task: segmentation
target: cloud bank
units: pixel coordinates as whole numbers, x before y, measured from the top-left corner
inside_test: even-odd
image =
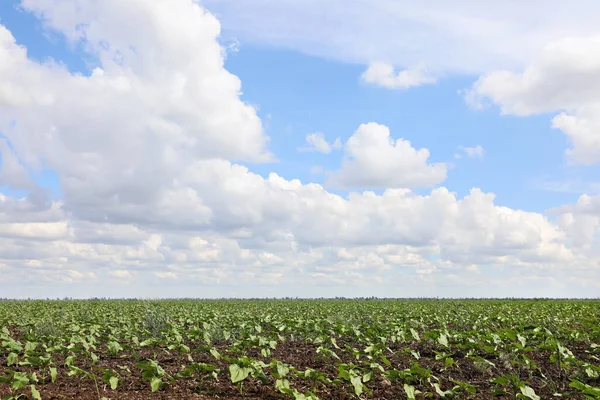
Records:
[[[27,194],[0,194],[0,280],[5,296],[162,296],[363,295],[407,296],[428,295],[573,295],[597,292],[600,279],[597,246],[600,212],[594,198],[582,197],[577,204],[554,210],[552,216],[497,206],[494,194],[474,188],[463,199],[441,185],[448,173],[445,163],[431,163],[428,149],[415,149],[407,139],[393,139],[387,126],[372,122],[360,125],[344,146],[341,167],[330,173],[326,187],[272,174],[262,177],[247,165],[275,160],[257,111],[240,99],[241,81],[224,68],[224,48],[219,44],[220,22],[200,5],[186,0],[129,1],[53,0],[24,0],[21,5],[44,21],[45,26],[83,49],[97,65],[89,76],[73,73],[56,61],[33,62],[7,29],[0,25],[0,121],[2,165],[0,184]],[[519,75],[486,76],[473,88],[476,95],[491,97],[511,110],[531,112],[557,107],[529,99],[521,105],[515,99],[532,90]],[[60,194],[54,197],[36,185],[34,176],[49,169],[60,179]],[[324,154],[336,147],[317,134],[306,140]],[[582,127],[567,119],[587,116],[586,105],[576,105],[577,111],[558,124]],[[496,79],[511,83],[512,92],[496,94]],[[328,185],[356,190],[346,195],[333,192]]]

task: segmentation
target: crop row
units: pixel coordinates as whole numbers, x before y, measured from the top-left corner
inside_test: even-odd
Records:
[[[498,398],[521,398],[534,400],[552,397],[600,399],[600,303],[591,301],[218,301],[141,301],[32,301],[0,303],[0,395],[4,398],[58,398],[69,393],[80,398],[135,398],[133,393],[160,398],[192,398],[193,394],[234,398],[245,396],[303,399],[350,398]]]

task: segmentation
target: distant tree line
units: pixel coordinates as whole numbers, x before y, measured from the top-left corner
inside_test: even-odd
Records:
[[[262,297],[250,298],[191,298],[187,297],[181,298],[122,298],[94,297],[87,299],[73,299],[72,297],[37,299],[32,298],[22,299],[0,298],[0,301],[130,301],[134,302],[139,301],[255,301],[297,301],[301,302],[320,301],[589,301],[600,300],[600,298],[553,298],[549,297],[529,298],[512,297],[498,298],[451,297],[396,297],[398,298],[372,296],[368,297],[318,297],[312,298],[290,297],[276,297],[266,298]]]

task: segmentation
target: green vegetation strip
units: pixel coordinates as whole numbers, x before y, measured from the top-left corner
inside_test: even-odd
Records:
[[[0,399],[221,399],[225,398],[270,399],[464,399],[600,399],[600,302],[559,300],[460,300],[258,300],[248,301],[226,300],[100,300],[66,301],[0,301]]]

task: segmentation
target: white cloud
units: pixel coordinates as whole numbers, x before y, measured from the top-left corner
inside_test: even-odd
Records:
[[[430,186],[440,183],[446,178],[446,165],[441,163],[433,164],[428,163],[429,153],[427,149],[414,149],[408,140],[391,138],[389,127],[375,123],[368,123],[361,125],[353,135],[347,141],[344,148],[344,159],[341,169],[330,174],[326,184],[336,187],[353,188],[403,188]]]
[[[78,271],[74,270],[67,270],[66,272],[70,279],[73,280],[80,280],[85,278],[85,275],[82,273]]]
[[[550,112],[563,111],[552,119],[552,126],[563,131],[571,142],[572,148],[567,150],[567,156],[571,162],[588,165],[600,162],[600,95],[600,35],[589,37],[569,37],[548,44],[539,58],[520,73],[504,70],[489,72],[481,77],[467,94],[467,101],[476,106],[491,102],[500,106],[502,113],[523,116]]]
[[[323,281],[355,286],[389,274],[389,279],[407,280],[412,276],[430,276],[433,283],[443,279],[446,269],[456,274],[471,264],[492,266],[518,265],[522,268],[564,269],[574,265],[587,265],[595,259],[584,260],[567,246],[572,238],[542,215],[494,205],[494,195],[475,189],[461,200],[444,188],[435,189],[427,196],[418,195],[407,189],[389,189],[379,196],[371,192],[353,193],[347,198],[332,194],[315,184],[303,185],[298,180],[288,181],[274,174],[265,179],[243,168],[224,161],[204,161],[213,173],[190,172],[190,176],[213,177],[195,188],[216,217],[192,232],[186,224],[172,225],[141,224],[136,222],[116,224],[76,221],[71,236],[47,238],[37,236],[5,237],[0,263],[9,265],[11,279],[22,284],[29,282],[24,270],[33,275],[42,270],[48,282],[62,282],[65,271],[74,269],[84,274],[96,273],[100,282],[111,277],[135,279],[141,289],[149,274],[162,280],[177,275],[177,282],[199,285],[256,285],[312,285]],[[115,231],[117,240],[105,240],[102,232]],[[22,260],[38,260],[21,270]],[[577,276],[589,276],[590,270],[582,270]],[[240,274],[251,274],[242,282],[238,281]],[[396,276],[401,269],[408,272]],[[439,261],[429,261],[434,255]],[[38,212],[31,212],[34,220]]]
[[[59,202],[48,202],[35,196],[29,196],[25,198],[15,198],[0,193],[0,223],[39,222],[47,223],[50,222],[62,222],[65,218],[65,213],[63,209],[63,204]]]
[[[435,82],[435,78],[427,74],[423,69],[419,68],[405,69],[395,73],[393,66],[384,62],[373,62],[368,65],[367,70],[360,76],[363,82],[389,89],[405,89],[426,84],[430,84]]]
[[[566,150],[566,154],[570,161],[578,164],[589,165],[600,163],[600,102],[581,107],[572,112],[563,112],[556,116],[552,120],[552,127],[559,129],[566,134],[572,144],[572,148]]]
[[[555,179],[547,175],[546,176],[542,176],[532,181],[532,185],[535,189],[552,192],[575,194],[581,195],[583,193],[590,195],[600,193],[600,181],[589,181],[578,178]]]
[[[123,279],[127,279],[132,277],[132,275],[129,271],[125,270],[117,270],[113,271],[109,271],[108,273],[111,277]]]
[[[473,264],[466,266],[465,269],[466,270],[473,273],[477,274],[481,274],[481,270],[477,265]]]
[[[564,276],[583,282],[598,277],[594,235],[564,218],[555,222],[540,214],[497,206],[493,194],[474,189],[462,198],[442,187],[418,195],[408,187],[432,186],[446,179],[446,165],[428,163],[429,151],[415,148],[406,140],[393,140],[387,127],[373,123],[361,125],[345,145],[343,166],[330,177],[346,186],[387,188],[382,193],[354,192],[344,196],[327,191],[320,185],[285,179],[274,172],[263,178],[235,160],[268,161],[267,139],[255,110],[239,100],[240,80],[223,69],[223,49],[218,43],[219,22],[192,2],[184,0],[143,1],[23,0],[24,7],[41,14],[46,24],[83,47],[99,66],[91,77],[73,74],[54,62],[32,62],[6,29],[0,28],[0,128],[12,145],[0,149],[10,159],[1,179],[22,188],[29,174],[45,166],[58,173],[63,196],[56,202],[32,190],[23,199],[0,194],[0,229],[3,296],[27,296],[35,286],[35,296],[156,296],[156,286],[160,283],[160,297],[256,295],[260,287],[260,295],[372,295],[375,286],[380,294],[401,295],[499,295],[552,293],[579,296],[580,282],[577,287],[560,286]],[[546,280],[539,288],[515,288],[514,283],[533,278],[540,270],[552,274],[554,281]],[[503,267],[501,278],[493,279],[485,271]],[[578,209],[569,211],[583,222],[584,212]],[[480,267],[482,274],[474,273],[472,265]]]
[[[156,272],[155,275],[156,276],[159,278],[164,279],[177,279],[177,275],[175,273],[171,272]]]
[[[299,148],[300,151],[311,151],[318,152],[324,154],[329,154],[333,150],[341,148],[342,144],[340,138],[336,138],[334,142],[330,143],[325,139],[324,134],[320,132],[317,132],[306,135],[305,139],[309,146],[305,147]]]
[[[27,171],[15,153],[13,149],[11,149],[6,140],[0,139],[0,186],[6,185],[14,189],[25,189],[27,190],[35,188],[35,183],[31,180]]]
[[[0,224],[0,236],[23,237],[45,239],[57,239],[69,236],[68,235],[70,230],[65,220],[60,222],[51,222],[43,223],[37,222]]]
[[[600,229],[600,195],[593,196],[585,195],[581,195],[575,204],[567,205],[549,210],[550,214],[557,215],[557,224],[561,229],[567,233],[570,240],[574,246],[587,248],[595,250],[600,257],[598,245]]]
[[[477,99],[488,99],[499,105],[504,113],[523,116],[565,109],[575,109],[597,101],[600,93],[600,35],[589,37],[570,37],[555,41],[544,46],[542,54],[525,68],[523,72],[519,73],[506,70],[498,70],[490,72],[481,77],[473,86],[472,95]]]
[[[482,146],[478,145],[471,147],[459,146],[458,148],[459,152],[455,153],[455,158],[461,159],[463,155],[465,155],[470,158],[476,158],[481,159],[485,156],[485,151]]]
[[[154,218],[145,206],[155,207],[175,196],[185,208],[196,194],[174,184],[179,170],[199,159],[219,157],[261,162],[274,159],[266,149],[267,139],[255,110],[239,99],[241,81],[223,68],[223,50],[217,42],[220,27],[216,19],[191,1],[135,1],[125,6],[118,0],[100,2],[82,1],[27,0],[21,3],[24,8],[40,14],[48,27],[64,34],[71,41],[83,47],[98,65],[90,77],[70,73],[63,66],[51,61],[37,63],[27,58],[26,50],[16,44],[10,32],[0,24],[0,102],[3,106],[0,116],[0,129],[10,142],[23,164],[35,171],[44,166],[58,172],[65,199],[73,213],[97,213],[96,219],[120,217],[113,207],[117,202],[120,208],[128,203],[131,212],[141,211],[141,218]]]
[[[203,0],[209,9],[218,13],[225,30],[246,43],[268,44],[300,51],[309,54],[364,65],[376,59],[403,68],[421,64],[430,67],[433,72],[441,71],[477,74],[500,68],[520,68],[525,66],[547,42],[569,35],[590,35],[598,32],[597,16],[600,12],[600,4],[592,0],[575,0],[569,3],[558,0],[534,0],[526,2],[508,1],[494,3],[469,0],[454,2],[435,0],[425,3],[406,0],[357,0],[350,2],[339,0],[320,1],[309,0]]]

